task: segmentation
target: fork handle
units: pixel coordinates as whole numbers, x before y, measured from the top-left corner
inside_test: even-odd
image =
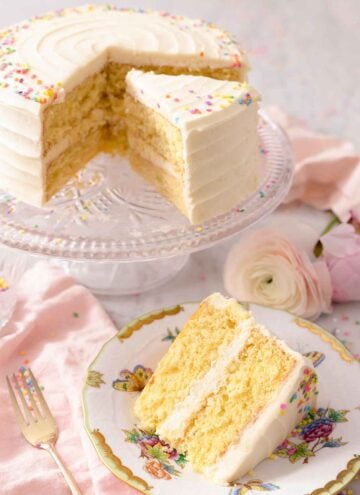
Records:
[[[49,452],[52,457],[61,471],[65,479],[67,484],[71,491],[72,495],[81,495],[81,492],[74,478],[55,448],[54,443],[48,442],[41,444],[41,448]]]

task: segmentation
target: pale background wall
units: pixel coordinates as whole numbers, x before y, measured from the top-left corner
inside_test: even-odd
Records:
[[[111,2],[121,6],[154,8],[195,17],[200,17],[217,23],[235,34],[242,46],[247,49],[253,68],[251,80],[263,94],[265,103],[277,104],[302,118],[316,129],[338,134],[353,140],[360,148],[360,0],[170,0],[126,0]],[[50,9],[78,5],[91,2],[72,0],[0,0],[0,25],[4,26]]]

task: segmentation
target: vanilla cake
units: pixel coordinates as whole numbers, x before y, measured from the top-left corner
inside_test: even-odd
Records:
[[[33,205],[42,205],[97,153],[104,151],[123,153],[127,145],[126,140],[124,110],[125,77],[129,70],[135,68],[169,74],[206,75],[216,79],[242,81],[246,79],[248,64],[246,57],[229,34],[206,22],[149,10],[119,8],[111,5],[87,5],[76,8],[68,8],[48,13],[6,28],[0,31],[0,187]]]
[[[181,75],[173,76],[133,70],[126,75],[125,108],[130,161],[134,169],[153,185],[176,206],[193,224],[201,223],[232,208],[257,189],[260,157],[260,147],[257,129],[259,94],[245,82],[225,81],[203,76]]]
[[[272,453],[301,419],[305,411],[315,404],[317,376],[310,361],[305,357],[294,351],[255,321],[251,313],[233,299],[228,299],[216,293],[203,301],[195,313],[188,321],[158,365],[150,380],[135,403],[135,413],[142,429],[154,431],[173,447],[186,454],[192,469],[220,484],[225,484],[241,477]]]

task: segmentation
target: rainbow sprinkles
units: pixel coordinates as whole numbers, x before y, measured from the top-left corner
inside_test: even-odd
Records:
[[[53,11],[40,15],[6,28],[0,31],[0,88],[7,88],[26,99],[45,105],[55,101],[61,94],[63,86],[63,81],[59,80],[46,81],[32,65],[22,62],[18,57],[18,42],[30,31],[46,24],[52,23],[65,18],[72,18],[95,14],[120,12],[125,15],[125,21],[131,22],[130,15],[156,16],[165,20],[167,25],[185,33],[197,30],[208,35],[217,46],[222,59],[227,61],[227,65],[236,68],[247,67],[247,61],[244,53],[240,52],[236,42],[230,33],[221,30],[215,25],[200,19],[190,19],[183,16],[173,15],[166,12],[154,11],[150,9],[123,8],[111,4],[107,5],[87,5],[76,8],[66,8]],[[195,54],[206,62],[206,53],[202,50]]]

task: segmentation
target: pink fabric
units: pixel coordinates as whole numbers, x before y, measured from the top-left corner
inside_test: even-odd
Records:
[[[285,129],[292,145],[295,161],[295,171],[293,183],[285,202],[291,202],[295,200],[299,200],[321,210],[331,209],[343,222],[347,222],[351,217],[360,218],[360,156],[356,153],[352,144],[338,138],[324,135],[308,130],[300,121],[289,116],[276,107],[268,107],[270,117]]]
[[[81,390],[87,367],[99,350],[100,346],[116,332],[114,325],[91,293],[57,268],[40,262],[24,275],[16,291],[17,303],[10,321],[0,331],[0,492],[9,495],[64,495],[68,493],[64,480],[48,453],[33,448],[22,437],[10,404],[5,382],[5,375],[15,372],[23,364],[30,366],[44,389],[44,394],[56,419],[59,430],[58,450],[77,480],[84,495],[133,495],[138,493],[116,478],[102,464],[84,430],[81,403]]]

